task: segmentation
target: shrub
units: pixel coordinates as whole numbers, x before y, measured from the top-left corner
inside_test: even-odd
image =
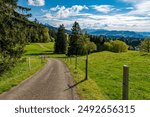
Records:
[[[95,43],[93,42],[89,42],[88,45],[88,49],[90,53],[96,51],[97,49],[97,47]]]
[[[105,42],[103,46],[103,49],[109,51],[111,51],[113,47],[111,43],[109,42]]]
[[[128,45],[125,45],[127,44],[123,42],[118,40],[114,40],[116,41],[106,42],[105,42],[103,46],[103,50],[111,51],[114,52],[118,53],[123,52],[127,52],[128,50]]]
[[[148,52],[149,54],[150,50],[150,38],[146,38],[141,44],[140,47],[140,51]]]
[[[112,46],[112,50],[111,51],[119,53],[122,52],[127,52],[128,50],[128,45],[125,43],[121,41],[117,40],[113,41],[110,42],[110,43]]]

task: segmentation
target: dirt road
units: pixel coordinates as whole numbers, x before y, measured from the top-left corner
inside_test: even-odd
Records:
[[[63,62],[58,60],[52,59],[50,59],[44,68],[38,72],[28,79],[22,82],[22,83],[15,87],[11,89],[11,90],[0,95],[0,100],[4,99],[5,100],[66,100],[79,99],[76,93],[74,88],[69,88],[69,86],[73,85],[73,80],[67,67]]]

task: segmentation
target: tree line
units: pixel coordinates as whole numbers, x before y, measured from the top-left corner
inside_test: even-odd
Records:
[[[144,40],[145,41],[134,38],[128,38],[122,37],[117,39],[101,35],[97,36],[98,35],[91,35],[86,33],[83,33],[78,22],[74,22],[73,26],[72,27],[70,35],[65,32],[65,28],[63,24],[59,26],[57,33],[55,33],[55,53],[60,53],[65,54],[69,56],[74,55],[84,55],[91,52],[107,51],[118,52],[126,52],[129,50],[138,50],[146,52],[150,52],[150,38],[147,38]]]
[[[71,30],[71,34],[69,34],[65,33],[65,28],[63,24],[59,26],[57,34],[55,41],[55,53],[60,53],[65,54],[69,56],[76,55],[84,55],[89,52],[92,52],[96,50],[96,46],[94,42],[91,42],[89,37],[88,36],[88,35],[82,33],[80,26],[78,22],[74,22],[74,23]]]
[[[65,33],[65,28],[63,24],[58,28],[58,31],[56,35],[57,35],[55,41],[55,53],[60,53],[68,55],[66,56],[79,55],[84,55],[88,53],[101,51],[108,50],[106,51],[121,52],[126,52],[128,50],[128,46],[123,42],[118,40],[116,41],[111,41],[105,36],[100,36],[90,35],[86,33],[83,33],[78,22],[74,22],[74,23],[71,30],[71,34],[69,34]]]

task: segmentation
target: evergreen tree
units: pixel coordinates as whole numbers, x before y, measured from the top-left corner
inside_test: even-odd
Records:
[[[65,28],[63,24],[61,25],[60,25],[59,29],[58,27],[57,38],[55,40],[55,53],[61,53],[66,54],[67,48],[67,37],[65,33]]]
[[[70,39],[69,46],[68,54],[69,56],[72,55],[77,55],[78,51],[78,41],[80,38],[81,34],[81,30],[78,22],[75,22],[73,25],[71,30],[72,30]]]
[[[42,25],[36,22],[32,22],[28,20],[28,16],[29,17],[32,15],[30,14],[26,13],[32,9],[21,6],[18,6],[17,4],[17,0],[0,0],[0,42],[0,73],[10,68],[15,65],[15,64],[21,56],[23,54],[25,45],[30,42],[47,42],[49,39],[49,30]]]

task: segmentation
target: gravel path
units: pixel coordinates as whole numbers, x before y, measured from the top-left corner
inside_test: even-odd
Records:
[[[38,72],[28,79],[24,81],[17,86],[11,89],[11,90],[0,95],[0,100],[68,100],[79,99],[74,88],[69,88],[69,86],[74,85],[73,80],[70,74],[69,70],[66,65],[61,61],[53,59],[50,59],[43,69]]]

